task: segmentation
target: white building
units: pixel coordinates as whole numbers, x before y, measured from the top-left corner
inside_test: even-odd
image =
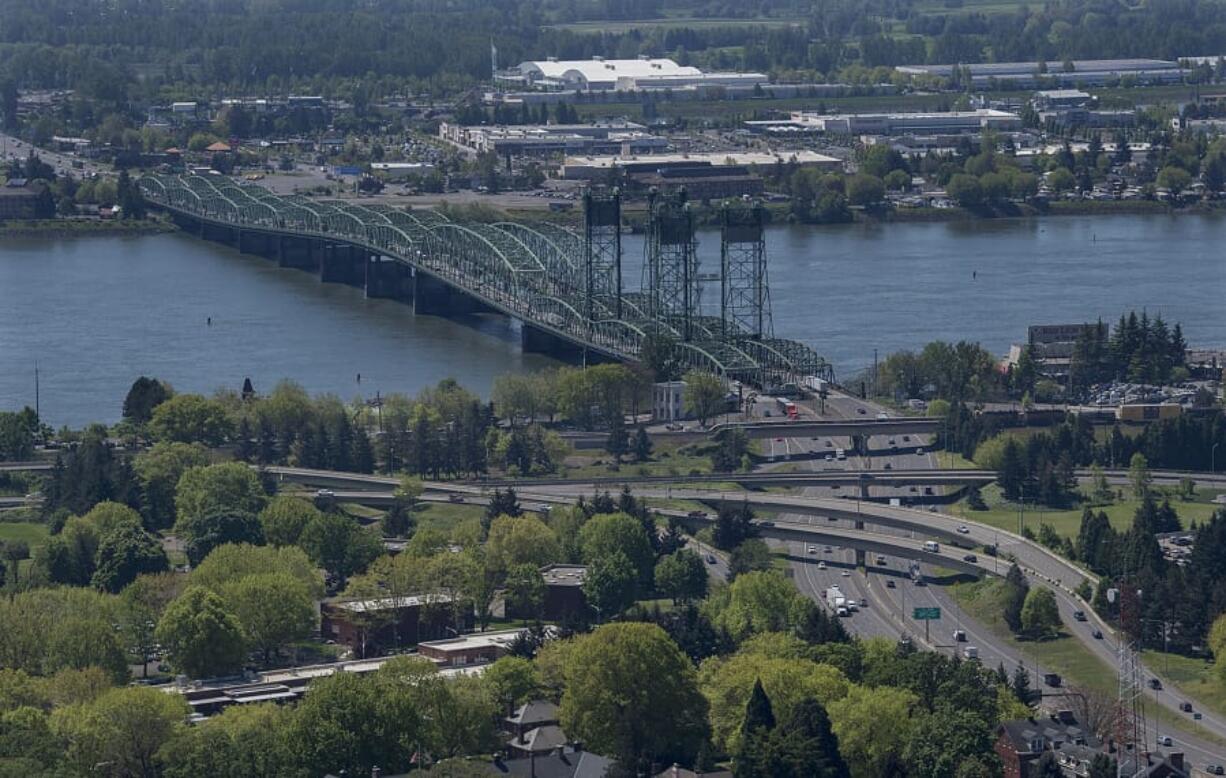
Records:
[[[961,133],[977,133],[983,130],[1010,131],[1022,129],[1022,120],[1017,114],[994,109],[980,109],[971,111],[825,115],[800,110],[791,114],[791,122],[797,126],[831,134],[850,135],[919,135]]]
[[[687,418],[684,408],[684,394],[686,383],[680,380],[676,381],[661,382],[653,384],[652,401],[653,421],[675,421]]]
[[[559,60],[555,58],[526,61],[508,71],[496,74],[496,80],[552,91],[631,91],[699,86],[750,86],[767,82],[767,76],[759,73],[705,73],[696,67],[680,65],[672,59],[643,57],[633,59],[607,59],[597,56],[589,60]]]
[[[619,155],[597,156],[567,156],[560,173],[563,179],[590,179],[601,175],[613,168],[640,168],[646,165],[662,167],[688,165],[700,165],[741,167],[760,170],[782,164],[819,169],[834,172],[842,169],[843,163],[837,158],[806,150],[774,152],[754,152],[740,151],[697,153],[661,153],[648,156]]]

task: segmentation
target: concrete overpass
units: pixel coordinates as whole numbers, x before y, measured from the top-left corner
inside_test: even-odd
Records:
[[[996,572],[988,562],[968,562],[963,559],[970,544],[963,541],[963,547],[948,544],[936,552],[924,549],[924,541],[901,538],[865,531],[861,520],[855,529],[831,528],[779,521],[755,521],[754,525],[760,537],[785,541],[799,541],[814,544],[843,546],[856,550],[857,564],[863,564],[865,554],[879,554],[908,559],[978,576]],[[394,498],[392,492],[354,491],[334,491],[334,498],[338,501],[379,508],[390,507]],[[714,517],[669,509],[654,509],[655,513],[674,518],[691,527],[708,526],[714,523]],[[528,512],[540,512],[543,506],[530,503],[573,505],[574,498],[534,494],[521,496]],[[868,519],[869,515],[856,512],[853,504],[850,511],[829,510],[822,514],[833,518],[852,519]],[[922,533],[926,536],[936,535],[947,541],[962,540],[956,533],[928,528]],[[904,522],[872,517],[870,523],[910,529]],[[480,495],[468,495],[463,498],[468,504],[483,505],[488,503],[488,498]],[[430,501],[442,501],[441,494],[425,498]]]
[[[685,483],[735,483],[755,487],[778,486],[857,486],[864,488],[872,486],[902,487],[915,485],[934,486],[984,486],[996,480],[997,474],[992,470],[960,469],[892,470],[840,471],[721,473],[679,476],[609,476],[584,479],[582,483],[610,486]],[[575,484],[575,479],[557,478],[534,478],[530,479],[497,479],[463,482],[467,484],[491,488],[529,488]]]
[[[54,462],[50,461],[26,461],[24,462],[0,462],[0,472],[45,472],[54,469]]]
[[[941,432],[942,420],[928,417],[900,417],[887,419],[854,419],[825,421],[809,420],[791,420],[727,423],[714,425],[708,432],[713,437],[730,430],[743,430],[750,439],[763,439],[779,437],[849,437],[858,440],[877,435],[928,435]]]

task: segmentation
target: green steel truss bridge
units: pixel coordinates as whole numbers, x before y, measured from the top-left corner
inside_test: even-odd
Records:
[[[457,222],[429,209],[400,209],[382,205],[278,195],[262,187],[218,176],[170,176],[149,174],[137,181],[147,200],[202,237],[230,242],[241,250],[277,257],[282,264],[320,271],[322,279],[364,285],[368,295],[413,299],[418,313],[498,312],[521,321],[525,346],[548,351],[579,351],[619,361],[640,361],[646,344],[664,343],[682,365],[763,386],[794,382],[810,374],[833,380],[832,366],[805,344],[771,335],[762,214],[759,206],[740,205],[725,209],[722,235],[720,316],[701,315],[698,308],[699,278],[692,218],[683,195],[653,198],[642,291],[622,289],[620,199],[616,193],[585,196],[585,222],[582,232],[551,224]]]

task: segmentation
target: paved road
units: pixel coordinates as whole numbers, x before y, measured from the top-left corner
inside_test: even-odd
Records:
[[[102,174],[111,172],[110,166],[70,154],[58,152],[43,148],[36,148],[14,136],[0,133],[0,155],[4,160],[13,159],[25,160],[32,148],[36,152],[42,161],[53,166],[60,175],[70,174],[76,178],[94,174]],[[75,161],[80,161],[84,166],[79,169],[74,169],[71,164]]]

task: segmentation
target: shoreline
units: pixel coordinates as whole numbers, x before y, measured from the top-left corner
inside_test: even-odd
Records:
[[[140,235],[166,233],[177,229],[174,224],[166,220],[154,219],[107,221],[60,219],[47,219],[45,220],[14,220],[0,223],[0,237],[46,237],[59,238],[82,237],[95,237],[111,235]]]

